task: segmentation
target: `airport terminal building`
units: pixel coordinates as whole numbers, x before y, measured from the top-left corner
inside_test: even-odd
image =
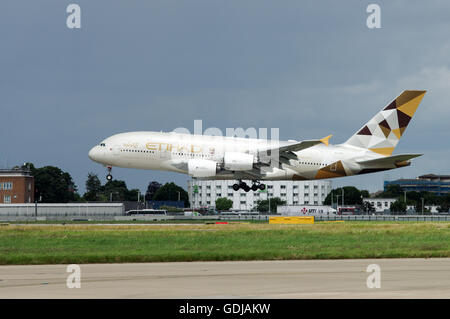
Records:
[[[414,191],[418,192],[425,191],[433,193],[436,195],[443,195],[450,194],[450,175],[444,175],[427,174],[418,177],[414,179],[400,179],[392,181],[384,181],[384,189],[386,192],[387,186],[396,184],[400,186],[404,191]]]
[[[258,200],[266,200],[269,198],[278,197],[285,201],[287,205],[322,205],[326,197],[332,190],[332,182],[328,180],[298,181],[263,181],[266,186],[266,191],[254,191],[245,192],[244,190],[234,191],[232,187],[236,180],[202,180],[192,179],[188,181],[188,191],[191,207],[195,208],[206,207],[214,207],[217,199],[222,197],[233,200],[233,210],[252,210],[256,209]],[[250,185],[252,181],[244,181]]]

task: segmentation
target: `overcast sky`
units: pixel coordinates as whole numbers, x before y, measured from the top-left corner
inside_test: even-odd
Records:
[[[375,174],[333,180],[333,186],[352,185],[374,191],[382,189],[383,179],[414,177],[426,173],[449,174],[450,60],[450,1],[318,1],[150,0],[95,0],[47,1],[2,0],[0,4],[0,147],[0,168],[32,161],[36,166],[55,165],[70,173],[83,195],[87,174],[93,171],[105,182],[106,169],[87,158],[89,149],[106,137],[121,132],[142,130],[167,131],[183,126],[193,131],[194,119],[203,119],[203,128],[279,128],[281,139],[313,139],[333,134],[331,144],[342,143],[404,89],[424,89],[428,92],[394,153],[425,153],[409,167]],[[173,181],[186,188],[187,175],[153,171],[113,168],[113,177],[126,181],[129,187],[144,190],[150,181]],[[73,2],[81,6],[81,29],[68,29],[66,7]],[[366,8],[372,2],[381,6],[381,29],[368,29]]]

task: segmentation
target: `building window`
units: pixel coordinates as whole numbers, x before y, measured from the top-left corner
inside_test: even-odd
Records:
[[[286,185],[281,185],[280,188],[282,189],[286,189]]]
[[[298,187],[298,185],[293,185],[293,189],[297,189]]]
[[[246,197],[246,193],[241,193],[240,196],[242,197]]]
[[[5,183],[0,183],[0,189],[7,190],[12,190],[13,186],[13,183],[11,182],[3,182]]]
[[[217,193],[216,195],[217,197],[221,197],[221,193]]]
[[[6,204],[10,204],[11,202],[11,196],[9,195],[4,195],[4,203]]]
[[[304,195],[305,197],[309,197],[309,193],[305,193]]]
[[[233,197],[233,193],[228,193],[228,195],[227,193],[228,197]]]
[[[273,189],[273,185],[268,185],[267,188],[269,189]]]
[[[240,201],[240,204],[246,204],[246,201]]]

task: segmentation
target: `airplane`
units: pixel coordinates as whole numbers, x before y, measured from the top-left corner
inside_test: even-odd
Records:
[[[406,154],[392,155],[393,152],[426,92],[421,90],[405,90],[364,125],[344,143],[336,145],[329,144],[330,135],[322,139],[278,141],[233,137],[185,134],[173,132],[130,132],[117,134],[107,138],[90,150],[88,155],[90,159],[106,166],[108,171],[107,180],[112,180],[111,170],[113,166],[129,168],[170,171],[188,174],[194,178],[212,180],[237,180],[232,189],[236,191],[242,188],[245,192],[263,190],[267,187],[262,181],[277,180],[304,180],[325,179],[372,173],[411,165],[411,160],[424,154]],[[242,180],[252,180],[251,187]]]

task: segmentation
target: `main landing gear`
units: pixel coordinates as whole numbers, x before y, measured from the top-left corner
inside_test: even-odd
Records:
[[[239,183],[233,184],[233,190],[235,191],[239,191],[237,190],[242,189],[246,192],[249,192],[250,190],[254,191],[261,190],[265,190],[266,186],[265,184],[262,184],[254,180],[252,186],[249,186],[244,182],[240,180],[237,182]]]
[[[113,176],[110,174],[112,169],[112,166],[107,166],[108,174],[106,177],[107,180],[110,181],[113,179]]]

